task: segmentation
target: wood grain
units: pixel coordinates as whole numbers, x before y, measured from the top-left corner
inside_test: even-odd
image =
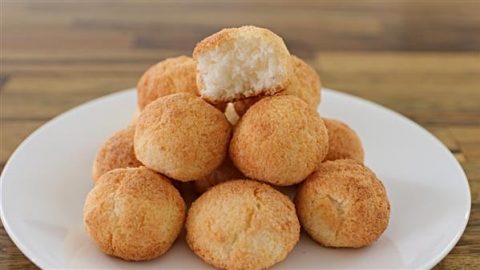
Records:
[[[4,1],[0,2],[1,41],[0,60],[0,164],[2,168],[18,144],[34,130],[53,117],[88,100],[134,86],[142,72],[156,62],[166,57],[191,53],[192,48],[203,37],[224,27],[248,24],[265,26],[279,33],[285,40],[291,52],[302,57],[315,67],[320,74],[324,86],[340,90],[377,102],[401,113],[425,127],[442,141],[461,163],[468,177],[472,194],[472,213],[464,234],[454,249],[434,269],[480,269],[480,15],[480,1],[473,1],[354,0],[334,1],[174,1]],[[2,227],[0,227],[0,269],[37,269],[13,244]]]

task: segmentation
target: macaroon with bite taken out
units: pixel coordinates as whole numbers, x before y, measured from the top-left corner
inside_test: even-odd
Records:
[[[197,44],[193,53],[193,57],[196,62],[197,76],[197,84],[201,97],[213,103],[228,102],[249,97],[263,95],[273,95],[286,89],[289,84],[293,70],[290,54],[285,44],[281,38],[270,30],[253,26],[244,26],[237,28],[230,28],[224,29],[206,38]]]

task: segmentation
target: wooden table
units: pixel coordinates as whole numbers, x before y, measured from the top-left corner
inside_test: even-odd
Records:
[[[283,36],[291,52],[308,60],[320,73],[323,85],[359,96],[384,105],[407,116],[432,132],[448,147],[461,163],[468,176],[472,193],[472,210],[468,227],[457,245],[435,269],[480,269],[480,9],[480,1],[353,1],[283,1],[273,4],[268,1],[233,2],[229,4],[215,1],[202,2],[186,1],[171,2],[85,1],[79,3],[55,1],[1,1],[1,71],[0,76],[1,118],[1,140],[0,163],[1,168],[19,143],[34,130],[53,117],[74,106],[103,95],[134,86],[145,68],[166,57],[190,53],[195,44],[203,37],[224,27],[248,24],[266,26]],[[37,269],[15,246],[1,226],[0,231],[0,269]]]

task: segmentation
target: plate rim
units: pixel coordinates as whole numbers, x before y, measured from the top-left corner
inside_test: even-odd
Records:
[[[40,259],[18,239],[7,219],[5,215],[3,191],[5,184],[5,173],[12,166],[11,162],[18,153],[21,148],[34,138],[36,134],[47,128],[55,122],[85,107],[119,95],[122,95],[137,90],[133,87],[98,97],[75,106],[55,116],[30,133],[15,149],[7,160],[0,176],[0,219],[7,234],[12,241],[21,252],[26,257],[39,268],[46,269],[57,268],[46,261],[40,262]],[[449,153],[449,157],[454,161],[456,167],[460,171],[464,181],[463,182],[466,187],[467,208],[461,229],[456,234],[446,246],[433,258],[422,265],[421,269],[430,269],[439,263],[456,245],[465,231],[471,214],[471,191],[468,179],[462,166],[445,145],[433,134],[419,124],[407,117],[387,107],[369,100],[347,93],[329,88],[321,87],[322,92],[328,92],[368,104],[387,113],[394,115],[425,133],[435,140],[437,144]]]

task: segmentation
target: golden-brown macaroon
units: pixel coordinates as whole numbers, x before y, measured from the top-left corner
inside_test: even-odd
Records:
[[[197,44],[194,50],[193,55],[197,65],[197,85],[203,98],[214,103],[226,102],[248,97],[262,95],[272,95],[285,89],[290,83],[290,78],[293,70],[289,51],[281,38],[270,30],[253,26],[243,26],[238,28],[230,28],[224,29],[206,38]]]
[[[223,163],[214,171],[210,174],[198,180],[194,181],[195,188],[198,193],[202,193],[209,189],[209,188],[218,184],[229,180],[245,178],[243,174],[235,167],[230,158],[226,157]]]
[[[307,178],[300,186],[295,199],[298,217],[305,231],[315,240],[322,245],[330,247],[351,247],[356,248],[366,246],[376,241],[388,226],[390,211],[390,207],[385,188],[372,171],[356,160],[341,160],[329,161],[322,163],[318,170]]]
[[[177,93],[185,92],[198,95],[198,91],[196,81],[195,61],[191,57],[183,56],[168,58],[156,64],[148,69],[142,76],[137,85],[138,106],[141,111],[150,103],[160,97]]]
[[[185,218],[186,206],[178,191],[170,184],[168,179],[144,167],[136,168],[116,169],[103,175],[88,195],[84,207],[84,224],[89,235],[101,250],[107,254],[127,260],[137,261],[153,259],[165,253],[171,246],[181,231]]]
[[[285,91],[278,93],[278,95],[293,95],[299,97],[316,110],[320,102],[321,97],[320,92],[321,90],[320,79],[315,69],[296,56],[292,55],[291,57],[293,66],[294,75],[292,76],[290,85],[287,87]],[[263,97],[253,97],[237,101],[233,104],[238,115],[243,115],[247,111],[249,107],[262,98]]]
[[[134,147],[137,158],[147,167],[174,179],[182,181],[192,181],[203,177],[214,171],[223,161],[226,155],[231,130],[231,126],[224,114],[200,98],[188,93],[179,93],[162,97],[151,103],[143,110],[138,119],[134,139]]]
[[[353,159],[359,162],[363,163],[364,159],[364,151],[360,139],[353,129],[344,123],[338,120],[323,118],[323,119],[328,131],[329,143],[329,150],[325,160],[349,159]]]
[[[294,95],[302,99],[316,110],[320,103],[321,97],[321,88],[320,79],[318,74],[314,68],[309,65],[301,59],[293,55],[292,59],[294,74],[295,74],[291,84],[286,90],[283,94]]]
[[[306,178],[318,165],[324,158],[328,151],[328,137],[326,128],[318,113],[299,98],[291,95],[282,95],[278,96],[267,97],[254,104],[239,121],[236,125],[230,145],[230,157],[238,169],[248,177],[282,186],[297,184]]]
[[[300,232],[300,226],[295,211],[295,207],[288,197],[268,185],[250,180],[235,180],[216,185],[203,194],[194,202],[189,210],[186,223],[186,237],[187,243],[192,250],[206,262],[220,269],[265,269],[285,259],[299,240]]]
[[[135,128],[134,126],[130,126],[117,132],[104,143],[99,150],[95,158],[92,171],[92,177],[95,183],[104,173],[117,168],[138,167],[142,165],[137,159],[134,152],[133,140],[134,136]]]

